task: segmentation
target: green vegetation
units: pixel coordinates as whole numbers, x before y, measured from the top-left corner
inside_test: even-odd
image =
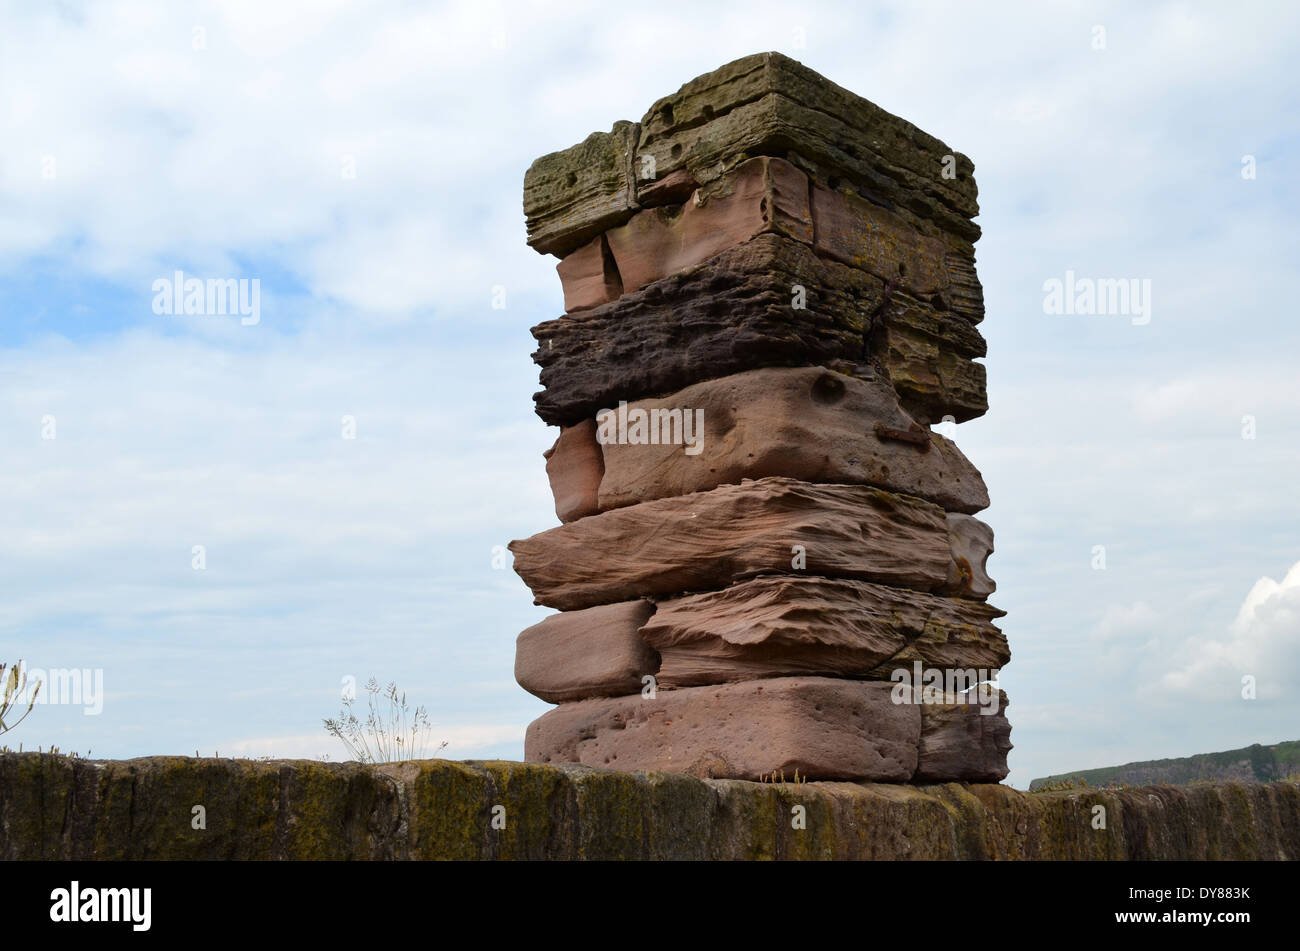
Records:
[[[1035,792],[1073,788],[1155,784],[1188,785],[1199,782],[1270,782],[1287,779],[1300,773],[1300,741],[1288,741],[1268,746],[1257,744],[1239,749],[1180,758],[1136,762],[1123,765],[1054,775],[1033,780],[1029,789]]]
[[[768,774],[760,774],[758,782],[768,784],[779,784],[784,785],[788,784],[783,770],[779,770]],[[801,777],[796,767],[791,783],[799,785],[808,783],[807,776]]]

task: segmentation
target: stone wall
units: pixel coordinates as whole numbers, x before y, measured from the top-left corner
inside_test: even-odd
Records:
[[[1027,793],[996,784],[895,785],[838,783],[774,784],[507,762],[424,761],[398,766],[158,757],[121,761],[82,760],[47,754],[0,754],[0,859],[943,859],[1300,859],[1300,784],[1235,784]],[[206,828],[195,829],[195,806],[202,806]],[[1096,829],[1098,805],[1105,809],[1105,829]]]

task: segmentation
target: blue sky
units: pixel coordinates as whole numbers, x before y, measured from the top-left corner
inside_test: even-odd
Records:
[[[1053,772],[1300,737],[1300,570],[1295,474],[1300,436],[1294,291],[1297,255],[1297,12],[1286,4],[1003,3],[993,13],[967,4],[657,4],[653,13],[601,4],[104,3],[39,5],[0,3],[0,563],[0,655],[39,667],[104,668],[104,712],[43,705],[6,740],[118,758],[160,752],[343,757],[320,723],[337,712],[341,678],[394,680],[429,711],[449,756],[521,758],[523,727],[548,707],[513,683],[514,636],[544,615],[512,571],[492,569],[492,548],[555,524],[540,454],[555,437],[532,413],[531,326],[563,310],[554,263],[524,245],[522,175],[533,158],[631,118],[692,77],[749,52],[777,48],[967,153],[975,163],[984,233],[976,252],[986,294],[990,414],[957,428],[956,440],[987,479],[998,552],[989,561],[1014,658],[1002,676],[1014,728],[1011,783]],[[151,283],[174,273],[261,281],[261,323],[154,315]],[[1043,283],[1066,274],[1151,281],[1152,320],[1043,313]],[[206,546],[207,570],[191,568],[193,545]],[[341,417],[356,417],[357,439],[341,439]],[[1240,696],[1245,675],[1257,678],[1256,700]]]

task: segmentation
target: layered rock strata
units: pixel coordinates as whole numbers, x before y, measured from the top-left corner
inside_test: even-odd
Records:
[[[533,328],[543,388],[535,398],[540,417],[561,430],[545,461],[560,526],[511,544],[516,570],[552,615],[519,635],[515,677],[525,689],[558,706],[529,726],[528,760],[743,779],[783,773],[816,779],[885,782],[997,781],[1005,776],[1010,729],[996,675],[1011,658],[987,569],[993,531],[975,516],[990,504],[979,470],[933,424],[975,418],[986,411],[982,293],[974,263],[976,192],[971,161],[942,142],[778,53],[748,56],[686,84],[643,116],[536,161],[525,176],[524,205],[530,246],[557,257],[566,313]]]

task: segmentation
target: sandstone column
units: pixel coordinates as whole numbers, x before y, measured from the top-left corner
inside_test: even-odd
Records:
[[[985,568],[993,532],[976,517],[989,499],[979,471],[932,424],[970,419],[986,412],[982,293],[974,265],[976,194],[972,162],[940,141],[778,53],[748,56],[689,82],[642,117],[534,161],[524,180],[529,245],[557,257],[567,313],[533,328],[544,389],[535,397],[538,415],[560,432],[545,460],[560,526],[511,545],[517,569],[540,603],[560,610],[518,637],[515,677],[525,689],[559,706],[528,727],[526,759],[748,779],[770,776],[901,782],[1002,780],[1010,747],[1005,695],[987,683],[1010,658]]]

